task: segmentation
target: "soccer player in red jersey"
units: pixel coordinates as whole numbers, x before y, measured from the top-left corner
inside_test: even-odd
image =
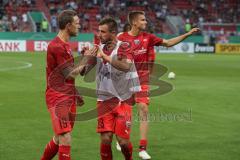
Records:
[[[76,106],[76,102],[79,102],[80,106],[83,102],[75,87],[74,77],[78,75],[84,67],[84,65],[80,64],[74,66],[74,60],[70,46],[68,42],[71,36],[76,36],[80,27],[79,19],[76,12],[71,10],[64,10],[59,14],[58,19],[59,32],[57,36],[49,44],[47,50],[47,57],[46,76],[47,80],[46,97],[46,102],[51,119],[53,129],[55,134],[53,138],[46,146],[43,154],[40,160],[51,160],[58,153],[59,160],[70,160],[71,158],[70,154],[71,142],[71,132],[73,128],[75,118]]]
[[[97,84],[97,100],[98,120],[97,131],[100,135],[101,142],[100,147],[101,160],[113,160],[111,145],[113,136],[115,133],[117,140],[121,146],[121,150],[124,156],[125,160],[132,160],[132,145],[130,141],[131,121],[133,93],[140,90],[140,86],[138,76],[134,64],[132,64],[132,53],[128,43],[123,43],[117,40],[117,24],[115,20],[111,18],[106,18],[101,20],[99,24],[99,37],[101,41],[97,55],[99,57],[97,60],[97,76],[96,80]]]
[[[131,46],[133,50],[133,56],[134,60],[138,73],[142,90],[135,95],[135,100],[137,104],[138,109],[140,118],[140,132],[139,153],[139,157],[143,159],[151,159],[151,156],[146,152],[147,142],[148,122],[147,115],[148,117],[149,94],[149,74],[150,72],[148,62],[153,61],[155,57],[153,53],[153,47],[162,45],[163,46],[170,47],[182,41],[186,38],[194,33],[199,31],[199,28],[194,28],[189,32],[174,38],[168,40],[160,38],[152,34],[143,31],[146,29],[147,23],[144,11],[133,11],[128,14],[128,21],[131,26],[131,30],[123,33],[118,36],[118,40],[131,43]]]

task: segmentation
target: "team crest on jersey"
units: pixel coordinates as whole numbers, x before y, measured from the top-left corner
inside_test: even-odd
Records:
[[[129,128],[131,127],[131,121],[126,121],[126,127]]]
[[[138,39],[134,40],[135,45],[136,44],[139,44],[141,42],[139,41],[141,40]]]

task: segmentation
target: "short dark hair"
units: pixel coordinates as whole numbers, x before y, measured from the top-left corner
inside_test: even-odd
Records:
[[[133,21],[137,18],[138,15],[145,15],[145,12],[143,11],[132,11],[128,13],[128,21],[130,25],[133,25]]]
[[[59,29],[65,29],[65,28],[68,23],[72,23],[73,21],[73,17],[77,15],[77,12],[76,12],[72,10],[63,10],[58,16],[58,23]]]
[[[127,32],[131,30],[131,25],[128,23],[126,23],[123,28],[123,32]]]
[[[118,28],[117,23],[113,18],[109,17],[102,19],[99,23],[99,25],[105,25],[106,24],[107,25],[110,32],[114,32],[117,33],[118,32]]]

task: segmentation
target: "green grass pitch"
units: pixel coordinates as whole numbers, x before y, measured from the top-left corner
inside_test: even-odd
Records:
[[[178,54],[161,54],[157,56],[157,62],[167,66],[169,70],[176,73],[176,79],[172,80],[168,80],[166,74],[160,78],[167,81],[174,85],[174,90],[167,94],[152,98],[149,109],[151,114],[149,136],[149,145],[148,150],[151,155],[153,160],[235,160],[240,159],[240,84],[240,56],[232,55]],[[53,134],[49,115],[46,108],[45,101],[45,54],[15,53],[0,53],[0,160],[39,160],[46,143],[49,141]],[[99,135],[95,133],[96,123],[96,119],[83,122],[76,122],[72,137],[72,159],[91,160],[99,160]],[[134,116],[133,126],[131,139],[134,145],[134,159],[138,159],[137,155],[138,137],[138,130],[139,124]],[[86,105],[77,111],[84,112],[95,106],[95,99],[84,96]],[[123,160],[121,153],[117,152],[114,144],[113,148],[114,160]],[[33,67],[27,68],[23,67],[30,63]],[[84,85],[83,81],[78,80],[79,85]],[[136,108],[134,108],[134,115],[136,114]]]

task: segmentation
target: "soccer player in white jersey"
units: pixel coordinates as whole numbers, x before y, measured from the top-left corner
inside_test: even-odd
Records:
[[[98,119],[97,132],[100,133],[100,137],[101,141],[100,148],[101,160],[113,160],[111,145],[113,136],[115,133],[117,140],[121,147],[121,150],[124,156],[125,160],[132,160],[132,145],[130,141],[131,122],[133,95],[135,92],[140,90],[140,86],[137,73],[135,69],[134,63],[132,61],[132,52],[131,48],[128,43],[123,43],[117,40],[117,24],[115,20],[111,18],[106,18],[100,21],[99,26],[98,36],[101,42],[97,54],[97,72],[96,80],[97,84],[97,103]],[[83,55],[90,55],[95,56],[95,54],[86,51]],[[90,66],[86,66],[85,72],[87,73],[89,69],[87,68],[92,68],[92,64],[88,65]]]

